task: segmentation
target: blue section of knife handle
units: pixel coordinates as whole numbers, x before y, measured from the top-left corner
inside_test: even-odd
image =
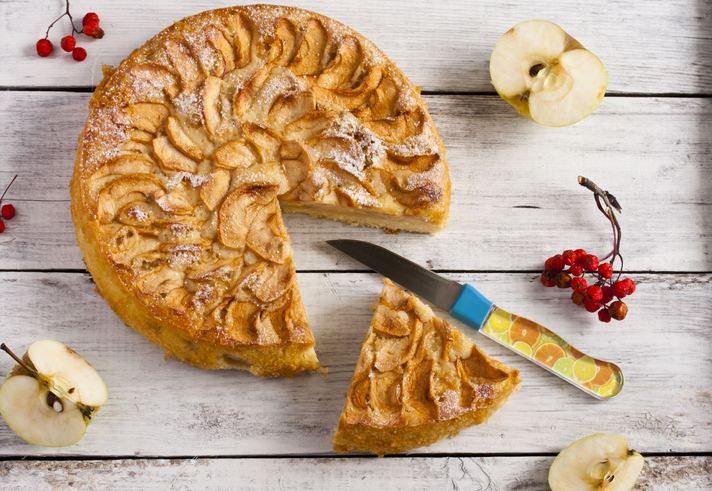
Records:
[[[486,298],[478,291],[473,287],[465,283],[457,300],[451,307],[449,314],[453,317],[479,330],[488,317],[492,308],[493,303]]]

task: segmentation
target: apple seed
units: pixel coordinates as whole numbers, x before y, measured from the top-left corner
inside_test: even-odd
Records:
[[[63,410],[63,406],[60,399],[52,392],[50,391],[47,396],[47,404],[51,407],[58,413],[62,412]]]
[[[530,68],[529,73],[530,77],[534,77],[544,68],[544,64],[539,63],[535,65],[534,65]]]

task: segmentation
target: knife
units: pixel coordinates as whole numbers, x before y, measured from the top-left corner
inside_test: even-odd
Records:
[[[451,316],[476,329],[483,334],[570,383],[592,396],[602,400],[611,399],[619,394],[624,384],[623,372],[616,364],[591,357],[576,349],[552,331],[532,321],[510,313],[496,306],[472,286],[447,279],[389,250],[371,243],[355,240],[329,240],[328,244],[424,298],[435,305],[449,312]]]

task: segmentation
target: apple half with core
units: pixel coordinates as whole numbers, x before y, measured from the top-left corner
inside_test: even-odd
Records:
[[[548,481],[552,491],[594,491],[598,490],[613,491],[630,491],[634,487],[643,467],[644,459],[637,451],[629,450],[627,440],[620,435],[599,433],[588,436],[576,441],[561,451],[554,461],[550,469]]]
[[[605,94],[607,83],[606,71],[601,61],[557,25],[546,20],[530,20],[518,24],[503,35],[497,43],[491,56],[490,65],[491,80],[498,94],[524,115],[543,125],[557,127],[569,125],[581,120],[587,116],[599,105]]]
[[[10,428],[20,437],[33,444],[50,447],[61,447],[75,444],[81,439],[97,411],[107,400],[108,395],[106,385],[93,367],[77,353],[60,342],[49,340],[42,340],[32,343],[21,360],[3,343],[0,347],[17,361],[0,388],[0,413]]]

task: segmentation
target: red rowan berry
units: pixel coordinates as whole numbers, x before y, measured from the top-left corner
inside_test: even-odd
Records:
[[[80,47],[76,47],[72,53],[72,56],[74,60],[80,62],[84,60],[86,58],[87,54],[85,49]]]
[[[83,32],[88,36],[92,37],[98,33],[100,28],[99,28],[98,24],[95,24],[91,23],[93,24],[88,24],[84,26]]]
[[[12,204],[8,204],[1,207],[0,212],[1,215],[3,219],[9,220],[13,218],[14,217],[16,212],[14,207]]]
[[[563,252],[562,257],[564,261],[565,265],[571,266],[575,263],[576,257],[575,252],[572,250],[567,250]]]
[[[570,285],[572,289],[576,292],[583,292],[587,287],[587,283],[585,279],[584,278],[576,277],[571,280],[571,284]]]
[[[636,290],[636,286],[635,282],[631,279],[629,278],[625,278],[627,279],[623,280],[626,285],[628,291],[628,295],[631,295]]]
[[[601,303],[599,302],[595,302],[584,299],[584,300],[583,304],[585,309],[589,312],[596,312],[601,307]]]
[[[5,230],[5,224],[1,219],[0,221],[0,233],[3,233]]]
[[[551,257],[546,261],[545,265],[545,269],[552,269],[556,271],[562,271],[565,265],[562,255],[558,254],[552,257]]]
[[[607,309],[600,309],[598,312],[598,317],[601,322],[608,323],[611,321],[611,316]]]
[[[60,44],[62,49],[67,52],[71,52],[75,49],[76,42],[75,38],[72,36],[66,36],[61,39],[61,40]]]
[[[597,256],[589,254],[582,259],[581,264],[584,270],[592,272],[597,270],[599,263]]]
[[[606,285],[601,288],[602,290],[602,302],[605,304],[609,303],[613,298],[614,296],[613,291],[611,287],[607,285]]]
[[[82,26],[86,26],[90,24],[94,24],[98,26],[100,20],[97,14],[92,12],[88,12],[84,17],[82,21]]]
[[[572,275],[577,276],[581,276],[583,273],[583,269],[581,265],[577,263],[574,263],[569,269],[569,271]]]
[[[47,39],[40,39],[36,44],[36,48],[37,52],[40,57],[46,57],[50,55],[53,49],[52,43]]]
[[[609,279],[612,277],[613,273],[613,268],[611,264],[607,262],[599,265],[598,270],[599,275],[603,278],[605,279]]]
[[[622,280],[613,283],[611,287],[614,295],[619,298],[624,298],[628,293],[628,288],[626,283]]]
[[[602,301],[603,296],[602,289],[596,285],[592,285],[587,288],[585,294],[586,299],[590,302],[594,302],[599,303]]]
[[[577,249],[574,251],[575,257],[575,261],[578,261],[588,254],[587,253],[585,250],[581,249]]]

